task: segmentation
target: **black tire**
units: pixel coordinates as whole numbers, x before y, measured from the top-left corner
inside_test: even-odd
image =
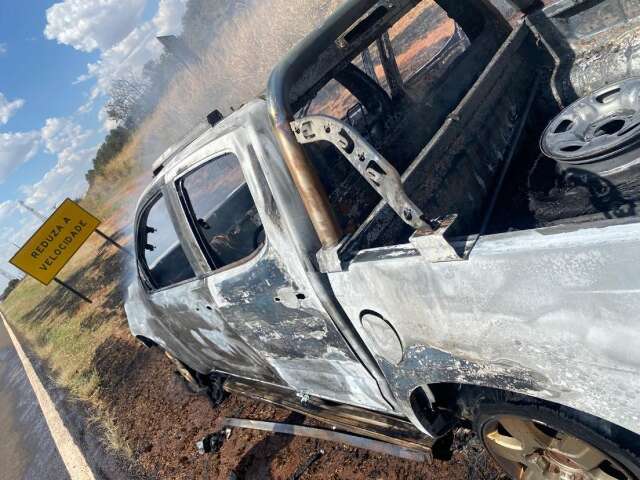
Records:
[[[509,392],[493,390],[475,390],[471,389],[462,396],[463,410],[467,418],[471,420],[475,432],[500,466],[505,466],[488,447],[485,434],[491,425],[495,425],[496,419],[503,417],[515,417],[533,421],[543,429],[550,427],[552,431],[564,432],[594,447],[609,457],[627,471],[619,472],[627,476],[621,478],[640,480],[640,436],[609,422],[564,406]],[[609,468],[604,463],[601,468]]]

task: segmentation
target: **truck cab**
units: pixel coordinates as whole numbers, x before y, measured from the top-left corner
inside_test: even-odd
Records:
[[[633,445],[640,433],[638,336],[640,232],[636,208],[640,196],[637,145],[640,106],[638,6],[633,1],[560,1],[546,7],[538,2],[467,1],[351,0],[342,5],[321,28],[299,43],[272,73],[265,97],[252,100],[224,120],[215,115],[157,161],[154,179],[140,199],[135,218],[137,273],[125,307],[132,333],[146,344],[164,349],[202,383],[222,378],[226,389],[273,402],[363,434],[413,448],[428,448],[462,422],[470,422],[491,453],[513,478],[553,478],[576,471],[587,478],[636,479],[640,468]],[[621,44],[629,55],[617,55]]]

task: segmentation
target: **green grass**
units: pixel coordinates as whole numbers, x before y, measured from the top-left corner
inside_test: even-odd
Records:
[[[33,304],[40,305],[44,302],[55,302],[57,286],[45,287],[30,279],[26,279],[1,306],[9,321],[29,348],[39,357],[44,359],[52,370],[57,383],[66,388],[75,396],[83,400],[91,401],[97,386],[97,378],[92,363],[95,351],[114,331],[122,326],[123,319],[116,315],[111,315],[110,319],[95,328],[87,328],[82,325],[95,314],[95,309],[90,306],[83,307],[74,315],[66,315],[62,311],[43,318],[36,318]]]

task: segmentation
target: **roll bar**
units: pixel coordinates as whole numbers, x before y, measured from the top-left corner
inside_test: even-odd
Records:
[[[267,103],[273,130],[286,164],[324,249],[337,245],[342,237],[342,232],[330,205],[327,194],[315,169],[298,142],[290,125],[295,113],[314,97],[318,90],[368,46],[380,39],[386,30],[422,0],[348,0],[333,13],[322,26],[307,36],[282,59],[272,71],[267,88]],[[436,0],[463,29],[471,39],[481,30],[483,21],[487,16],[487,8],[480,7],[487,0]]]
[[[295,136],[290,125],[295,111],[315,95],[317,88],[327,82],[335,68],[350,61],[361,51],[376,40],[389,25],[416,4],[418,0],[381,1],[377,0],[348,0],[323,25],[300,42],[272,71],[267,87],[267,99],[272,126],[283,156],[321,243],[326,248],[334,246],[342,239],[342,232],[329,203],[327,195],[318,175]]]

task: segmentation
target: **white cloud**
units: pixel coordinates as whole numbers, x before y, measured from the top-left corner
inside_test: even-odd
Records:
[[[110,48],[124,38],[135,28],[144,9],[146,0],[65,0],[48,8],[46,12],[47,24],[44,31],[46,38],[56,40],[60,43],[69,45],[78,50],[90,52],[96,49],[105,50]]]
[[[68,152],[72,152],[78,149],[86,140],[92,132],[84,129],[79,125],[67,118],[48,118],[45,122],[44,126],[41,130],[41,134],[46,150],[50,153],[65,156]]]
[[[4,270],[17,277],[22,276],[21,272],[8,263],[10,259],[17,249],[17,245],[23,244],[32,234],[40,224],[39,220],[19,207],[16,201],[9,200],[4,202],[0,203],[0,267]],[[0,293],[9,281],[0,276]]]
[[[156,30],[156,36],[172,34],[180,34],[182,30],[181,23],[186,7],[186,0],[160,0],[158,10],[152,21]]]
[[[20,187],[21,191],[26,197],[27,203],[31,205],[40,205],[43,210],[50,210],[56,204],[68,196],[72,198],[82,195],[88,186],[84,176],[97,152],[97,146],[86,148],[86,143],[92,132],[83,128],[68,118],[48,118],[41,130],[41,137],[46,151],[57,156],[57,162],[39,181],[32,185],[24,185]]]
[[[77,79],[71,84],[76,85],[85,82],[91,79],[92,78],[90,74],[86,73],[88,74],[83,74],[77,77]]]
[[[40,143],[40,133],[36,131],[30,132],[0,133],[0,183],[3,183],[8,177],[19,165],[28,161],[36,154]]]
[[[43,176],[41,180],[34,184],[21,187],[22,193],[26,195],[28,204],[43,206],[45,210],[50,210],[57,204],[67,197],[74,198],[81,196],[85,193],[88,185],[85,179],[85,174],[91,162],[97,151],[97,147],[77,150],[68,155],[60,156],[56,165]]]
[[[16,207],[16,203],[12,200],[7,200],[5,201],[0,203],[0,223],[7,219]]]
[[[0,43],[0,56],[1,56],[7,53],[8,49],[7,44],[5,43]]]
[[[6,124],[9,120],[15,113],[18,110],[24,106],[25,102],[23,99],[17,99],[9,102],[7,98],[0,92],[0,125]]]
[[[109,87],[114,80],[125,76],[132,77],[139,76],[145,63],[161,54],[163,48],[156,38],[161,35],[180,34],[182,30],[181,22],[186,6],[186,0],[160,0],[158,4],[158,10],[152,19],[137,26],[118,42],[109,48],[103,50],[98,61],[88,65],[88,75],[83,75],[77,79],[77,82],[85,81],[90,77],[96,78],[96,87],[92,90],[90,100],[82,108],[84,112],[90,110],[97,98],[108,93]]]
[[[4,182],[19,165],[28,161],[36,155],[41,145],[49,153],[57,156],[57,162],[53,170],[59,173],[71,171],[69,167],[73,167],[74,172],[73,178],[80,178],[80,190],[86,187],[84,180],[84,175],[97,148],[86,148],[86,142],[93,132],[85,129],[68,118],[48,118],[40,131],[0,133],[0,183]],[[27,191],[32,192],[31,187],[25,187]],[[73,189],[74,193],[79,189]]]

